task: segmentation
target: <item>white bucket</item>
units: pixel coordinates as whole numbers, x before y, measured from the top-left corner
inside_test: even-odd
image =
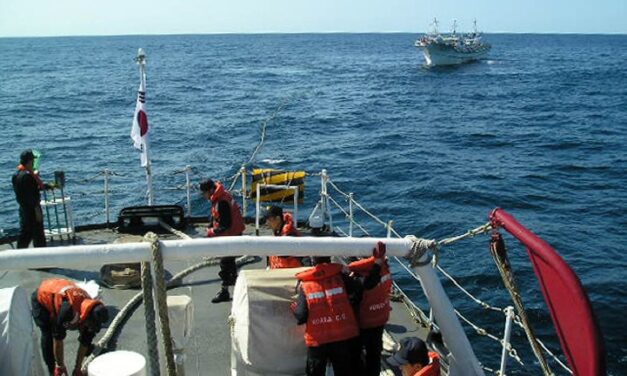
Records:
[[[88,376],[146,376],[146,361],[143,355],[135,352],[127,351],[113,351],[97,357],[88,365]]]

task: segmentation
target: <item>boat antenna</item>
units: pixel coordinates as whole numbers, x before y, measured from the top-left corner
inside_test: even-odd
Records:
[[[436,34],[438,34],[438,23],[437,18],[434,17],[432,24],[433,29],[433,33]]]
[[[455,19],[453,19],[452,32],[454,34],[456,34],[457,22],[457,20]]]
[[[478,33],[477,26],[477,22],[476,17],[473,21],[473,23],[474,33],[476,34]]]

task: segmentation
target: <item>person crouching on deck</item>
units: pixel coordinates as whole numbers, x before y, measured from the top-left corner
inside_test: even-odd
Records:
[[[294,220],[291,213],[284,213],[281,207],[275,206],[270,206],[267,211],[266,216],[266,222],[273,232],[273,236],[292,236],[299,237],[301,235],[294,224]],[[269,256],[268,261],[268,265],[271,269],[286,268],[290,268],[303,267],[302,258],[290,256]]]
[[[212,225],[207,231],[207,237],[230,236],[241,236],[245,228],[245,224],[239,206],[221,182],[213,182],[210,178],[200,184],[200,189],[207,200],[211,202]],[[237,269],[235,261],[235,256],[221,258],[219,275],[222,281],[222,285],[221,289],[212,300],[212,303],[216,303],[230,301],[230,295],[228,290],[228,286],[234,286],[237,276]]]
[[[109,319],[108,311],[100,300],[91,299],[87,293],[72,282],[64,279],[49,279],[43,281],[37,290],[33,292],[31,300],[32,314],[35,322],[41,331],[41,347],[44,360],[51,375],[58,376],[68,375],[64,360],[64,341],[67,330],[78,330],[80,345],[77,352],[75,366],[71,376],[83,376],[81,369],[84,358],[92,352],[93,348],[92,341],[101,328]]]
[[[353,262],[348,265],[349,270],[358,276],[363,282],[363,297],[357,311],[358,322],[360,329],[360,338],[361,342],[358,351],[361,352],[361,348],[365,348],[365,367],[363,375],[376,376],[380,375],[381,355],[383,347],[382,339],[384,327],[388,320],[391,311],[390,302],[390,296],[392,284],[392,280],[388,264],[385,258],[386,248],[384,243],[378,242],[371,257]]]

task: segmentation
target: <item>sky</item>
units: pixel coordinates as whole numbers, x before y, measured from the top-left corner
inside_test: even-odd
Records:
[[[449,29],[453,19],[458,19],[459,30],[471,30],[473,19],[477,19],[480,30],[488,32],[537,33],[616,33],[627,34],[627,0],[457,0],[186,0],[0,0],[0,37],[31,36],[104,35],[154,34],[254,33],[343,32],[420,32],[428,30],[433,17],[439,18],[441,30]]]

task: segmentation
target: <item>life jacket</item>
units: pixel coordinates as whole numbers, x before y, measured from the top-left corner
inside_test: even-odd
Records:
[[[35,173],[32,169],[28,168],[21,164],[20,163],[17,167],[18,172],[19,171],[25,171],[25,172],[33,177],[37,183],[40,190],[43,190],[45,186],[43,182],[37,173]]]
[[[389,296],[390,296],[392,285],[392,278],[387,261],[381,265],[380,274],[381,278],[379,283],[373,288],[369,290],[364,290],[362,300],[360,304],[358,316],[360,328],[373,328],[385,325],[388,321],[391,309]],[[356,261],[348,265],[349,269],[363,277],[367,277],[375,264],[376,259],[373,256],[368,258]]]
[[[359,331],[356,319],[349,301],[348,295],[341,275],[342,265],[333,263],[323,263],[295,275],[302,282],[301,286],[306,298],[308,309],[308,316],[304,338],[307,347],[315,347],[325,344],[349,339],[358,336]]]
[[[215,235],[218,236],[240,236],[245,229],[245,225],[239,206],[228,191],[227,191],[222,183],[218,182],[217,181],[215,190],[210,199],[212,203],[211,211],[213,219],[213,229],[216,230],[219,228],[219,223],[220,215],[218,209],[218,205],[220,201],[225,201],[229,203],[231,218],[231,226],[223,232]]]
[[[438,354],[434,352],[429,352],[428,355],[429,355],[430,363],[422,368],[413,375],[415,376],[440,376],[440,363],[439,359],[440,359]]]
[[[39,303],[46,308],[51,315],[50,320],[55,321],[64,300],[67,300],[71,306],[75,314],[79,314],[79,323],[83,324],[95,306],[102,303],[101,301],[92,299],[85,291],[77,286],[71,281],[63,279],[49,279],[42,282],[39,287],[37,297]]]
[[[296,257],[288,256],[269,256],[269,265],[271,269],[290,268],[302,267],[303,266],[300,258]],[[283,213],[283,226],[280,232],[280,236],[295,236],[297,237],[301,235],[294,225],[293,216],[289,213]]]
[[[298,237],[302,235],[300,233],[294,225],[294,222],[293,217],[291,213],[283,213],[283,226],[281,230],[280,236],[293,236]]]

